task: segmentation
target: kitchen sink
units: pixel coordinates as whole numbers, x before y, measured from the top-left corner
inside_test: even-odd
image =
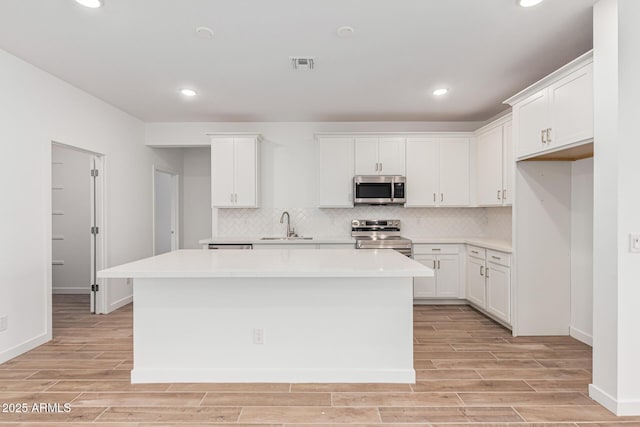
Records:
[[[283,241],[300,240],[311,240],[314,238],[310,237],[294,236],[296,237],[263,237],[259,240],[279,240]]]

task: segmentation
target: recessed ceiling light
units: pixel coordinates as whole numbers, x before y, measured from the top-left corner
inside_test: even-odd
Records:
[[[343,38],[347,38],[352,37],[355,32],[355,28],[348,26],[342,26],[338,28],[336,32],[339,37]]]
[[[202,26],[195,28],[196,35],[200,38],[203,39],[211,39],[214,37],[214,33],[212,29],[208,27]]]
[[[448,89],[446,88],[441,88],[434,90],[433,93],[434,96],[442,96],[448,93]]]
[[[518,0],[519,5],[522,7],[531,7],[536,5],[542,2],[544,0]]]
[[[103,0],[74,0],[78,3],[86,7],[93,8],[98,8],[103,6],[104,4]]]
[[[196,96],[197,92],[191,89],[188,89],[184,88],[186,89],[181,89],[180,92],[183,95],[188,97],[192,97]]]

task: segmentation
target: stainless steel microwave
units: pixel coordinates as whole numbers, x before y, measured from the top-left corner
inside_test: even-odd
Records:
[[[354,177],[354,204],[379,205],[384,205],[397,204],[402,205],[406,203],[405,192],[406,179],[404,176],[376,175],[368,175],[366,176],[360,175]]]

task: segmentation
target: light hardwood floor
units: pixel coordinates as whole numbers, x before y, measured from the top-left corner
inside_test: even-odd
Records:
[[[51,342],[0,366],[0,403],[28,403],[29,413],[0,413],[0,422],[12,425],[77,425],[95,423],[118,426],[152,425],[258,424],[263,425],[404,425],[476,424],[505,425],[521,424],[606,425],[617,423],[640,426],[640,418],[616,417],[590,399],[586,391],[591,378],[591,348],[569,337],[512,338],[508,331],[467,306],[418,306],[414,308],[416,384],[164,384],[130,385],[129,374],[132,364],[132,305],[108,315],[89,315],[87,296],[54,296],[54,338]],[[72,404],[70,413],[31,413],[32,403],[68,403]]]

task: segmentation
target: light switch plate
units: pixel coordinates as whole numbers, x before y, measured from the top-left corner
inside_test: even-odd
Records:
[[[634,233],[630,234],[630,246],[629,248],[630,252],[636,253],[640,253],[640,233]]]

